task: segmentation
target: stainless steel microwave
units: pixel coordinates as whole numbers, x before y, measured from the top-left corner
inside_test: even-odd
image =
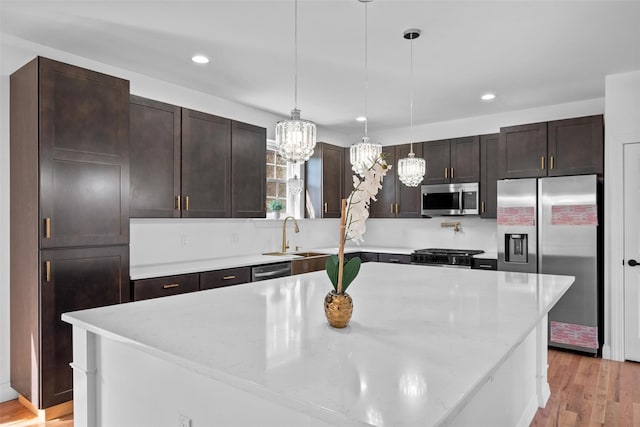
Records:
[[[422,203],[421,212],[423,216],[460,215],[479,215],[479,184],[477,183],[459,183],[451,184],[421,185],[422,193],[421,197]]]

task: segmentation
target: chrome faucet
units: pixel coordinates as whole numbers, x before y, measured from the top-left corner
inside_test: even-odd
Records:
[[[294,223],[295,228],[294,229],[295,233],[299,233],[299,228],[298,224],[296,220],[293,216],[288,216],[283,220],[282,235],[282,247],[281,251],[283,254],[286,253],[287,249],[289,248],[287,239],[286,238],[286,224],[288,219],[292,219]]]

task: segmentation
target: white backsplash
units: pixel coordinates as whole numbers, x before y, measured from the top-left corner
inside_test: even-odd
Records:
[[[242,219],[131,219],[130,257],[132,266],[160,263],[255,254],[281,250],[282,220]],[[418,248],[436,247],[472,249],[482,249],[488,252],[496,252],[496,221],[467,216],[463,217],[438,217],[430,219],[368,219],[363,246]],[[296,234],[290,220],[287,225],[287,235],[291,251],[297,246],[302,250],[317,248],[337,247],[339,223],[337,219],[298,220],[300,232]],[[452,228],[441,228],[441,222],[457,221],[461,223],[460,232],[455,233]]]

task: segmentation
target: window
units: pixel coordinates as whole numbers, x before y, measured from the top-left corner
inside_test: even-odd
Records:
[[[266,174],[267,180],[266,201],[268,211],[270,202],[278,199],[283,205],[283,211],[286,212],[287,198],[287,163],[279,156],[275,150],[268,147],[266,154]]]
[[[296,218],[303,218],[303,213],[301,199],[301,194],[304,189],[304,168],[301,164],[293,163],[288,163],[278,156],[274,141],[267,140],[266,163],[266,196],[267,218],[278,218],[280,214],[293,216]],[[270,202],[277,200],[282,204],[283,208],[279,213],[275,213],[269,208]]]

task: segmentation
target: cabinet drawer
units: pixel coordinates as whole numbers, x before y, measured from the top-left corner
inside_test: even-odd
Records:
[[[361,252],[359,255],[360,258],[362,263],[369,262],[378,262],[378,253],[368,252]]]
[[[402,254],[396,254],[378,253],[378,262],[392,263],[407,264],[411,264],[411,256]]]
[[[249,267],[240,267],[242,268],[237,268],[218,270],[200,273],[200,289],[204,290],[251,282],[250,281],[251,276]]]
[[[133,300],[135,301],[190,292],[199,290],[199,275],[195,273],[191,274],[158,278],[138,280],[132,282],[133,292]]]
[[[495,259],[491,259],[473,258],[472,261],[471,268],[474,269],[497,270],[497,260]]]

